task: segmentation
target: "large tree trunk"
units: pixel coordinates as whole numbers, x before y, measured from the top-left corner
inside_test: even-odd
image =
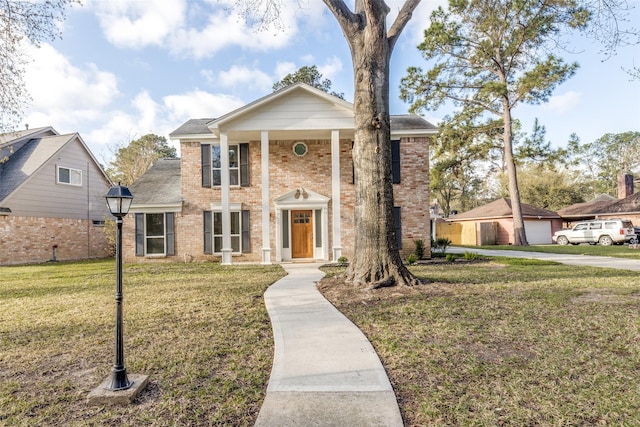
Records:
[[[342,1],[324,0],[340,23],[351,50],[354,73],[354,97],[355,135],[353,153],[355,180],[355,253],[346,274],[346,279],[358,285],[368,285],[374,288],[399,284],[411,285],[419,283],[403,264],[396,242],[393,210],[394,204],[391,174],[391,158],[389,100],[389,65],[391,53],[397,36],[389,37],[386,28],[386,19],[389,9],[383,0],[356,0],[355,13],[351,14]],[[411,11],[417,6],[418,1],[413,1],[411,7]],[[394,25],[393,31],[400,33]]]
[[[504,142],[504,157],[506,165],[508,177],[508,186],[510,195],[514,229],[514,246],[528,246],[524,225],[521,207],[520,197],[517,179],[517,172],[513,154],[513,146],[512,123],[511,112],[506,101],[503,112],[504,130],[503,138]]]

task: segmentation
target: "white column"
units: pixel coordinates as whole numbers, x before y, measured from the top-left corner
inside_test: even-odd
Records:
[[[340,151],[339,130],[331,130],[331,138],[332,182],[332,212],[333,234],[333,261],[337,263],[337,259],[341,257],[341,213],[340,178]]]
[[[262,264],[271,264],[270,231],[270,202],[269,179],[269,135],[268,131],[261,131],[261,171],[262,193]]]
[[[229,164],[229,147],[228,136],[226,132],[220,132],[221,180],[221,194],[222,216],[222,265],[231,265],[232,263],[231,229],[230,214],[230,187]]]

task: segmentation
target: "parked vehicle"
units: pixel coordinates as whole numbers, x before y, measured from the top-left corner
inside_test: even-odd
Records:
[[[577,223],[572,229],[566,229],[558,231],[552,236],[552,240],[560,245],[585,243],[596,244],[600,244],[606,246],[614,244],[621,244],[626,242],[630,242],[634,239],[638,239],[631,221],[619,219],[608,219],[606,220],[595,220]]]
[[[639,244],[640,242],[640,227],[634,227],[635,237],[630,240],[629,243],[632,244]]]

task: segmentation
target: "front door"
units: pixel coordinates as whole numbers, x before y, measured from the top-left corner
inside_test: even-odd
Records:
[[[292,258],[313,258],[313,235],[312,212],[311,210],[294,210],[291,212],[292,224],[292,237]]]

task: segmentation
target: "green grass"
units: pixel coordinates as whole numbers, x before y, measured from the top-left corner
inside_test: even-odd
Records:
[[[127,372],[150,375],[150,382],[135,404],[122,407],[87,406],[86,395],[109,376],[114,357],[115,293],[115,265],[113,260],[0,268],[0,424],[9,426],[56,425],[153,425],[253,425],[265,393],[272,363],[273,345],[270,323],[262,298],[265,289],[285,273],[280,267],[246,266],[222,267],[214,263],[126,265],[123,274],[124,347]]]
[[[404,291],[390,289],[383,293],[362,292],[354,297],[353,287],[346,287],[343,293],[329,293],[335,305],[362,329],[374,345],[386,368],[397,395],[407,425],[488,426],[534,426],[637,425],[640,421],[640,287],[637,273],[617,270],[565,266],[549,262],[521,259],[498,258],[492,261],[425,265],[410,267],[414,274],[432,281],[418,290]]]
[[[615,245],[607,246],[583,244],[575,245],[557,245],[540,245],[518,246],[502,245],[480,246],[455,246],[458,247],[473,249],[506,250],[538,252],[565,254],[589,255],[598,256],[607,256],[632,259],[640,259],[640,249],[631,249],[629,245]]]

